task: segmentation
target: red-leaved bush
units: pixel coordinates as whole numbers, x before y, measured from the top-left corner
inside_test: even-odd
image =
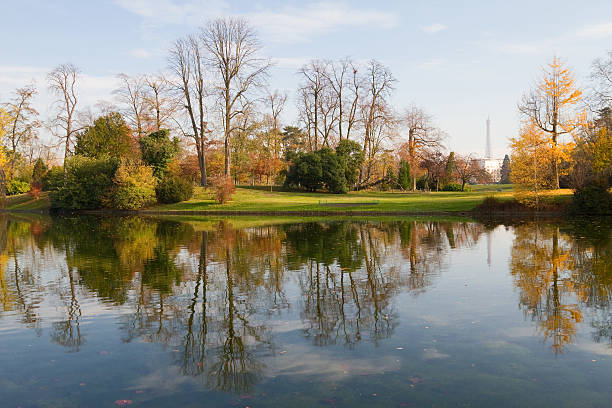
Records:
[[[30,196],[38,200],[42,192],[42,187],[41,183],[36,182],[32,182],[34,183],[31,183],[30,191],[28,193]]]
[[[221,205],[231,200],[232,197],[236,190],[236,187],[232,178],[228,176],[221,176],[212,178],[211,182],[215,198]]]

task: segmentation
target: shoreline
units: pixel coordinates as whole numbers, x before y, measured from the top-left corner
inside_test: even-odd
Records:
[[[53,211],[46,209],[9,209],[1,208],[0,213],[17,213],[53,215],[96,215],[119,216],[198,216],[207,217],[226,216],[230,217],[251,216],[262,216],[266,217],[283,216],[310,217],[367,217],[392,216],[405,217],[458,216],[479,219],[532,217],[555,218],[567,216],[563,211],[496,211],[484,213],[472,210],[468,211],[362,211],[358,210],[348,211],[308,210],[303,211],[279,210],[260,210],[256,211],[250,210],[239,211],[233,210],[136,210],[132,211],[103,209],[97,210]]]

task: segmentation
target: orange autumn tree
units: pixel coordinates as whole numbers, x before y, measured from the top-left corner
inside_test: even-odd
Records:
[[[6,176],[5,169],[7,162],[7,158],[5,154],[3,149],[0,149],[0,206],[4,206],[6,199]],[[5,137],[7,133],[7,129],[12,119],[8,112],[1,108],[0,109],[0,143],[4,142]]]
[[[551,168],[553,176],[552,188],[559,189],[559,167],[560,159],[558,145],[560,141],[560,137],[565,134],[571,134],[584,122],[586,117],[584,112],[580,113],[576,112],[577,104],[582,100],[582,91],[577,88],[573,73],[565,67],[559,58],[554,57],[552,62],[543,68],[543,75],[536,85],[529,93],[524,95],[518,109],[524,116],[527,121],[532,123],[550,139],[552,147],[551,152]]]

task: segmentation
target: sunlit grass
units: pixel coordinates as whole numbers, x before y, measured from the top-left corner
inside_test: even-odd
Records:
[[[49,193],[47,192],[43,192],[38,199],[35,198],[26,193],[7,197],[6,209],[14,210],[44,210],[49,208],[50,204]]]
[[[472,191],[466,192],[380,192],[376,191],[352,192],[342,195],[319,193],[271,191],[266,188],[239,187],[231,202],[221,205],[214,201],[209,190],[199,187],[195,189],[193,198],[187,201],[174,204],[153,206],[149,210],[162,211],[206,211],[271,212],[286,211],[303,212],[308,211],[349,212],[353,211],[388,212],[459,212],[473,210],[486,196],[493,196],[500,200],[508,200],[513,198],[513,190],[511,185],[478,185],[470,187]],[[17,210],[43,210],[49,208],[49,193],[43,193],[38,200],[27,194],[8,197],[6,209]],[[540,197],[544,200],[559,202],[567,201],[571,195],[571,190],[561,189],[541,192]],[[328,206],[342,203],[352,205],[346,207]]]
[[[500,200],[507,200],[513,197],[512,185],[484,185],[482,186],[471,186],[474,191],[466,192],[353,192],[343,195],[316,193],[269,191],[263,189],[243,188],[238,188],[232,200],[224,205],[220,205],[213,200],[210,192],[202,188],[197,188],[192,199],[184,202],[168,205],[161,205],[151,208],[155,210],[202,211],[210,210],[237,211],[337,211],[341,212],[356,211],[396,211],[400,212],[457,211],[470,211],[482,201],[486,196],[494,196]],[[550,192],[560,199],[567,199],[571,193],[568,189]],[[345,207],[334,207],[327,204],[344,204],[355,204],[364,203],[364,205]]]

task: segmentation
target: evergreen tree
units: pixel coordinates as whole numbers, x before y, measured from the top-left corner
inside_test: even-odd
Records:
[[[411,184],[410,163],[406,160],[402,159],[399,164],[398,179],[398,183],[403,190],[408,190],[411,188],[412,182]]]
[[[35,184],[42,185],[42,182],[43,178],[47,172],[48,168],[44,162],[41,158],[38,158],[35,163],[33,169],[32,179],[32,183]]]
[[[92,125],[76,136],[75,155],[83,156],[93,158],[121,158],[133,156],[131,141],[131,131],[120,114],[116,112],[112,112],[96,119]]]
[[[168,129],[162,129],[162,130],[154,132],[142,137],[139,141],[141,152],[143,162],[154,168],[154,177],[162,178],[169,164],[179,151],[179,142],[177,138],[170,139]]]
[[[501,169],[501,173],[500,184],[509,184],[510,182],[510,159],[508,155],[506,154],[503,160],[503,161]]]
[[[455,154],[454,152],[450,152],[449,156],[448,156],[445,168],[444,175],[441,185],[443,186],[447,184],[452,181],[452,179],[455,169]]]

